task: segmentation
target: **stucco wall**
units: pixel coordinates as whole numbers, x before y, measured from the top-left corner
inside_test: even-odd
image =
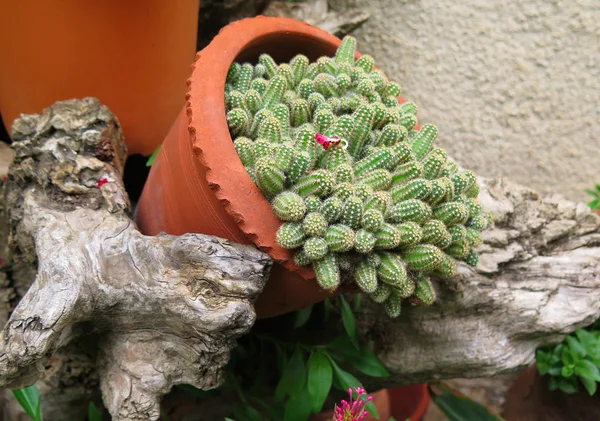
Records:
[[[546,193],[558,192],[572,199],[589,200],[583,190],[600,181],[600,0],[465,0],[451,1],[429,0],[362,0],[353,2],[371,13],[371,18],[356,33],[359,50],[374,56],[379,66],[402,85],[404,97],[419,104],[420,121],[438,124],[440,144],[460,163],[484,176],[506,176]]]

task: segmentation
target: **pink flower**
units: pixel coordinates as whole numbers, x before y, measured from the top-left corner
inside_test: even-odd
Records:
[[[334,415],[332,421],[362,421],[368,413],[365,409],[366,404],[371,401],[373,397],[369,396],[363,401],[361,398],[362,395],[366,395],[365,389],[361,387],[357,387],[354,389],[357,394],[356,400],[353,400],[353,392],[351,388],[348,389],[349,397],[349,402],[342,400],[341,402],[341,406],[336,406],[334,410]]]
[[[101,186],[109,182],[108,178],[105,177],[98,181],[97,186],[99,188],[103,187]]]
[[[315,137],[316,141],[323,146],[324,150],[328,150],[329,146],[332,145],[339,145],[341,141],[341,140],[338,136],[328,137],[322,134],[316,132]]]

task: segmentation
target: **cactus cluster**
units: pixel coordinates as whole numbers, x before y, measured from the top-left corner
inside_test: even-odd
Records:
[[[225,94],[228,124],[237,153],[251,178],[270,201],[275,214],[283,223],[277,233],[277,241],[282,247],[295,250],[295,264],[313,267],[321,287],[332,290],[339,285],[342,273],[349,273],[361,289],[375,302],[382,303],[390,317],[398,317],[403,299],[415,304],[431,305],[436,299],[430,276],[453,277],[456,272],[456,259],[475,266],[479,258],[474,250],[482,241],[481,232],[491,224],[491,215],[477,202],[478,186],[475,174],[459,168],[444,151],[433,144],[439,131],[434,125],[428,124],[417,130],[417,107],[413,102],[399,103],[400,86],[374,67],[374,59],[367,55],[355,60],[355,38],[346,37],[333,58],[322,57],[311,64],[306,56],[298,55],[288,63],[278,64],[267,54],[260,55],[257,65],[234,63],[228,72]]]

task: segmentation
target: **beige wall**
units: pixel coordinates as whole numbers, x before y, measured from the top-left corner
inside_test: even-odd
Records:
[[[589,200],[583,190],[600,181],[600,0],[460,0],[450,1],[428,0],[354,0],[371,14],[371,18],[356,33],[359,50],[374,56],[379,66],[402,85],[404,97],[419,104],[421,121],[436,123],[440,130],[440,144],[461,164],[483,176],[506,176],[546,193],[557,192],[578,200]]]

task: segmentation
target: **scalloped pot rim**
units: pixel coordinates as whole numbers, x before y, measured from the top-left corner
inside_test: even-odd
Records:
[[[314,279],[314,270],[294,266],[292,253],[276,244],[276,233],[281,223],[274,214],[269,203],[248,175],[235,150],[226,119],[224,95],[226,76],[233,61],[255,61],[261,53],[269,53],[279,62],[287,61],[297,54],[306,54],[312,61],[323,55],[332,56],[341,43],[340,39],[320,29],[292,19],[260,16],[235,22],[222,29],[209,45],[197,55],[188,84],[187,105],[169,132],[151,170],[136,211],[136,220],[144,233],[154,235],[162,231],[172,234],[192,232],[214,235],[242,243],[252,242],[286,268],[274,264],[270,279],[257,302],[257,312],[260,317],[276,315],[306,307],[338,292],[322,290]]]

